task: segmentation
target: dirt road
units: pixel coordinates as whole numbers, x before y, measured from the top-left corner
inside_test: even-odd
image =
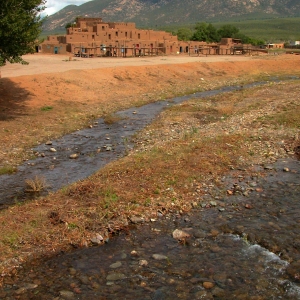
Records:
[[[12,77],[37,74],[62,72],[72,70],[82,70],[106,68],[114,68],[128,66],[166,65],[171,64],[189,63],[196,62],[211,62],[248,61],[254,58],[253,57],[247,56],[211,56],[189,56],[185,55],[169,56],[142,57],[124,58],[107,57],[103,58],[82,58],[70,57],[66,55],[51,55],[35,54],[33,55],[26,55],[23,57],[25,61],[29,62],[29,65],[13,64],[8,64],[1,69],[2,77]]]

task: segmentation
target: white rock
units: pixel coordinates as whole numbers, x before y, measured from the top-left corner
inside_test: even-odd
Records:
[[[174,230],[172,235],[174,239],[180,240],[190,237],[190,234],[187,233],[181,230],[177,229]]]

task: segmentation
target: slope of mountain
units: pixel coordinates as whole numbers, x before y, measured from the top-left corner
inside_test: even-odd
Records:
[[[53,15],[46,18],[43,27],[43,32],[63,32],[66,24],[73,21],[77,16],[94,17],[101,17],[104,21],[121,22],[135,22],[137,26],[144,27],[148,26],[153,28],[156,26],[161,26],[173,24],[189,24],[199,22],[229,21],[251,19],[277,18],[280,17],[296,17],[300,16],[300,0],[242,0],[177,0],[94,0],[78,6],[74,5],[69,5]]]

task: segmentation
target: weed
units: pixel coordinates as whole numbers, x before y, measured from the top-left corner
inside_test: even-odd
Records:
[[[104,116],[104,120],[105,124],[113,124],[123,119],[121,116],[114,114],[111,114]]]
[[[112,190],[109,187],[104,193],[104,202],[105,202],[104,206],[105,208],[109,208],[113,203],[117,202],[118,198],[117,194]]]
[[[0,167],[0,175],[8,174],[12,174],[16,172],[17,170],[15,167],[11,166],[2,166],[4,167]]]
[[[41,111],[49,111],[53,109],[53,107],[51,106],[45,106],[41,108]]]
[[[17,249],[17,242],[18,244],[19,236],[17,235],[18,234],[14,232],[10,234],[8,234],[2,237],[2,242],[7,245],[11,248],[13,249]]]
[[[78,226],[74,223],[68,223],[67,227],[68,227],[69,230],[72,230],[78,228]]]
[[[44,177],[40,177],[36,176],[35,177],[34,179],[29,179],[25,180],[27,187],[25,191],[28,192],[37,193],[35,192],[40,192],[46,189],[48,186]]]
[[[151,200],[152,199],[148,198],[144,201],[144,206],[148,206],[147,207],[151,205]]]

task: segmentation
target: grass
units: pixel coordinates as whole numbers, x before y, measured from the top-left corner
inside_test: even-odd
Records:
[[[109,124],[107,125],[113,124],[123,119],[122,116],[112,113],[107,115],[106,115],[103,117],[105,124]]]
[[[2,166],[4,167],[0,167],[0,175],[8,174],[12,174],[16,172],[17,171],[16,167],[10,166]]]
[[[41,111],[50,111],[54,108],[51,106],[43,106],[41,109]]]
[[[42,191],[46,189],[48,186],[44,177],[35,176],[33,179],[29,179],[25,180],[26,186],[26,187],[25,191],[28,192],[33,193],[37,193]]]

